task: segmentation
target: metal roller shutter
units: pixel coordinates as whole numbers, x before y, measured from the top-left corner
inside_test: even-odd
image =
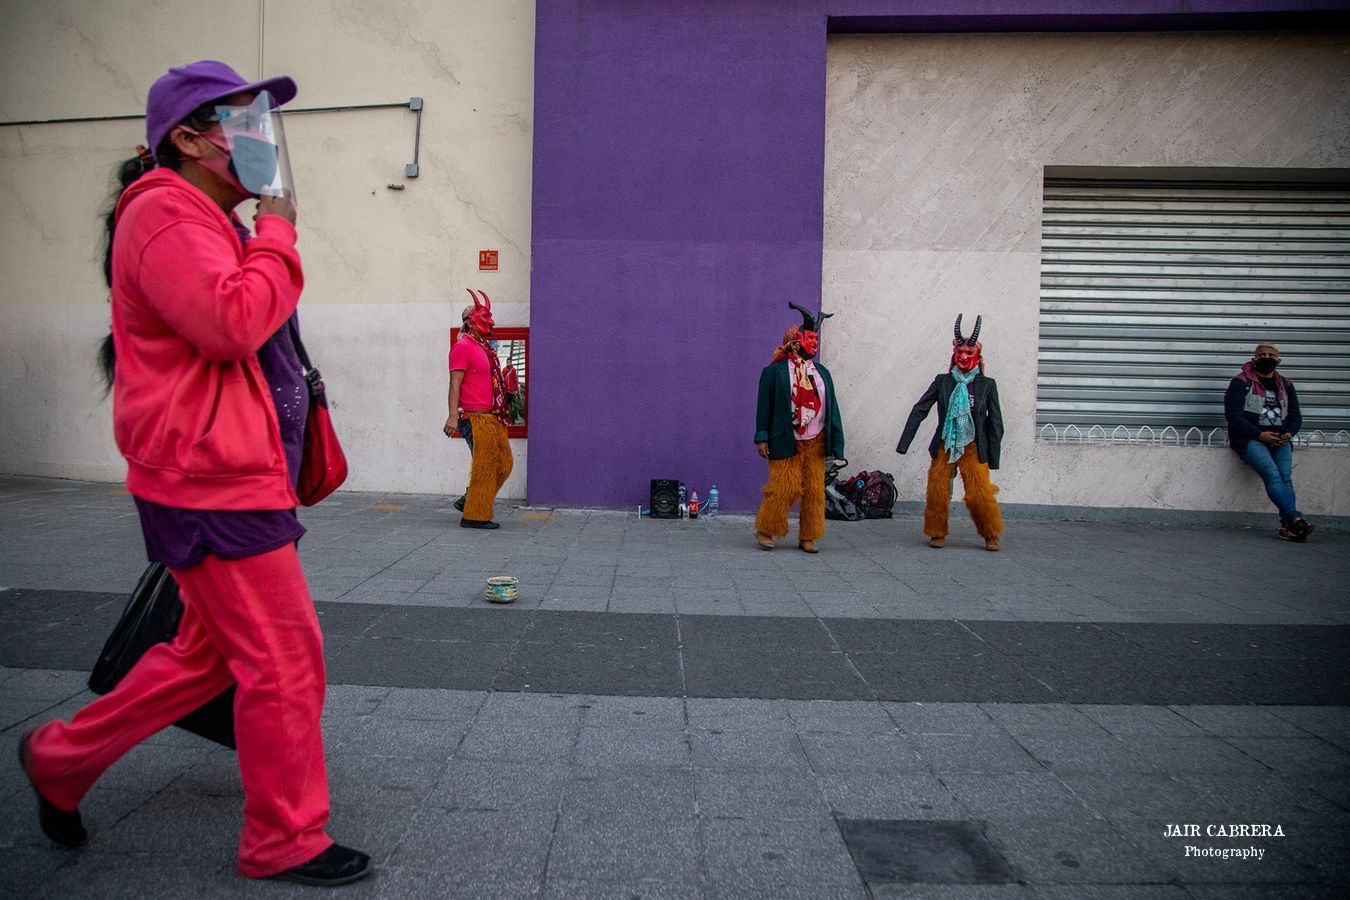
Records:
[[[1222,395],[1227,383],[1260,340],[1280,346],[1286,374],[1297,382],[1307,432],[1350,429],[1350,184],[1108,180],[1047,177],[1044,187],[1037,420],[1040,437],[1062,440],[1065,431],[1139,439],[1167,428],[1209,430],[1223,426]]]

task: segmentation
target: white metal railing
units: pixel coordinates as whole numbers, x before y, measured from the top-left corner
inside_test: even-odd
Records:
[[[1146,425],[1132,428],[1119,424],[1109,431],[1102,425],[1082,426],[1071,424],[1063,426],[1047,423],[1037,427],[1037,440],[1044,443],[1096,446],[1119,445],[1141,445],[1183,447],[1228,447],[1226,428],[1215,427],[1206,431],[1198,427],[1190,427],[1183,431],[1173,426],[1168,426],[1158,429]],[[1294,440],[1295,446],[1304,449],[1350,449],[1350,430],[1327,431],[1315,429],[1299,433]]]

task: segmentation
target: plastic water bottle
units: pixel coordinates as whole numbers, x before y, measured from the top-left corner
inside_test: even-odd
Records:
[[[704,514],[708,517],[717,517],[719,510],[719,492],[715,483],[711,485],[708,495]]]
[[[698,518],[700,509],[699,500],[699,496],[696,488],[691,495],[689,503],[689,517],[692,519]]]

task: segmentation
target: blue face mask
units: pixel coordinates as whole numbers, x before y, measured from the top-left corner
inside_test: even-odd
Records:
[[[230,156],[229,168],[247,191],[257,196],[276,181],[278,165],[278,153],[276,145],[268,141],[245,135],[238,135],[234,138]]]

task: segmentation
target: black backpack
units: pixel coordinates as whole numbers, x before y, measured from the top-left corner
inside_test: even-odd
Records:
[[[838,485],[840,492],[853,503],[863,517],[871,519],[892,517],[897,496],[893,476],[878,470],[860,472]],[[828,512],[828,490],[827,492],[827,514]]]

